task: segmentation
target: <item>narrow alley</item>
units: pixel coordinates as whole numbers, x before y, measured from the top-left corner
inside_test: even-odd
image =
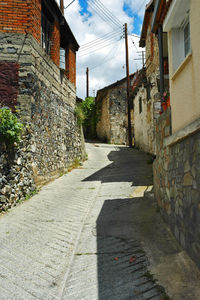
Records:
[[[197,268],[177,243],[157,212],[152,190],[152,166],[149,155],[123,146],[87,143],[88,159],[83,165],[42,188],[38,194],[4,214],[0,218],[0,300],[19,299],[29,300],[33,299],[102,300],[148,299],[159,300],[200,299],[200,276]]]

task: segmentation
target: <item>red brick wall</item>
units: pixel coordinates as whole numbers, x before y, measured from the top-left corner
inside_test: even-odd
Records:
[[[51,42],[51,57],[55,64],[59,67],[60,61],[60,31],[59,24],[55,21],[54,23],[52,35]]]
[[[68,79],[76,86],[76,52],[69,48],[67,49],[66,50],[66,70]]]
[[[41,33],[40,34],[41,27],[41,0],[0,0],[0,32],[4,32],[25,33],[31,33],[40,43],[40,39]]]
[[[0,105],[7,106],[9,106],[13,111],[15,110],[15,106],[17,102],[17,98],[19,89],[18,82],[18,77],[19,65],[15,63],[11,62],[0,62]]]

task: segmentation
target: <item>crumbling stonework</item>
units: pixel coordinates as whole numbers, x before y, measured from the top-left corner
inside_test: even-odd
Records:
[[[200,231],[199,225],[200,217],[200,178],[199,174],[200,164],[200,132],[198,131],[174,143],[168,145],[167,140],[171,133],[170,108],[157,120],[156,132],[157,130],[157,155],[153,165],[154,175],[154,184],[155,196],[160,210],[163,217],[182,246],[189,254],[200,268],[199,256],[200,246],[200,239],[199,241]]]
[[[128,127],[127,104],[127,85],[126,78],[123,79],[114,83],[113,84],[98,91],[96,101],[98,109],[99,119],[97,125],[97,136],[100,140],[107,141],[113,144],[127,144],[128,140]],[[135,73],[130,76],[130,85],[132,85],[135,77]],[[131,109],[131,114],[133,118],[133,111]],[[133,127],[133,119],[131,117],[132,123]]]
[[[59,176],[68,169],[75,159],[81,159],[83,156],[83,147],[81,131],[77,125],[74,111],[76,103],[76,91],[74,85],[68,80],[63,71],[59,69],[31,35],[0,33],[1,44],[0,55],[0,60],[6,62],[13,62],[19,64],[18,90],[16,104],[19,116],[24,123],[28,128],[21,145],[19,149],[8,156],[2,148],[0,155],[2,179],[0,189],[1,189],[3,208],[7,207],[20,200],[30,190],[35,188],[35,184],[39,186]],[[10,46],[12,43],[12,53],[10,53]]]
[[[150,78],[147,80],[146,74],[146,70],[144,69],[138,72],[139,79],[136,85],[133,98],[132,99],[134,107],[134,142],[135,146],[144,151],[154,154],[157,153],[155,149],[156,145],[155,137],[156,120],[159,116],[159,113],[161,109],[160,100],[160,94],[158,91],[157,79],[158,75],[156,72],[152,73]]]

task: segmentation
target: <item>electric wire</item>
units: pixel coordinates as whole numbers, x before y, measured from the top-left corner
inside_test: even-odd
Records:
[[[89,55],[102,49],[109,46],[114,43],[116,43],[116,40],[112,42],[104,45],[102,45],[102,47],[97,48],[97,49],[90,52],[79,55],[77,56],[79,57],[86,56],[84,55]]]
[[[91,68],[90,69],[89,67],[90,71],[108,62],[109,61],[111,61],[115,57],[117,52],[118,52],[120,44],[117,44],[116,46],[111,49],[107,55],[103,58],[102,63],[99,64]],[[108,58],[111,53],[114,55],[110,56],[112,57],[108,59]]]
[[[117,28],[122,26],[122,24],[121,24],[117,21],[116,21],[114,17],[107,12],[107,10],[106,10],[100,6],[98,2],[94,2],[94,0],[89,0],[90,6],[92,2],[94,8],[95,6],[100,14],[101,12],[103,16],[106,17],[109,22],[110,22]]]
[[[119,33],[116,34],[106,39],[102,40],[99,41],[94,44],[88,45],[87,47],[81,48],[80,46],[80,51],[78,52],[84,53],[82,52],[87,52],[87,51],[92,49],[90,48],[96,48],[100,46],[105,43],[109,42],[110,41],[117,40],[122,38],[122,34],[120,37]]]
[[[119,25],[114,22],[113,19],[106,15],[104,10],[99,10],[99,7],[97,6],[90,0],[87,3],[87,0],[83,0],[88,4],[89,3],[91,9],[102,19],[112,28],[115,29],[119,27]]]
[[[80,46],[80,49],[88,48],[87,47],[100,42],[101,41],[103,41],[109,39],[115,35],[115,34],[118,35],[121,33],[122,35],[122,32],[123,34],[122,29],[118,29],[118,30],[110,32],[111,33],[106,34],[103,36],[89,42]]]
[[[63,8],[66,9],[72,4],[74,4],[72,3],[76,1],[74,0],[72,1],[71,2],[71,3],[65,7]]]
[[[89,0],[92,1],[98,5],[101,9],[105,11],[108,16],[120,26],[121,26],[123,25],[119,19],[107,8],[105,6],[100,0]]]

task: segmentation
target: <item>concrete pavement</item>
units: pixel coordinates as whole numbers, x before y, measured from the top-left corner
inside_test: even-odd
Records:
[[[0,217],[0,299],[59,299],[76,300],[81,299],[96,300],[133,299],[137,300],[148,299],[167,299],[166,292],[175,300],[189,299],[196,300],[200,299],[200,277],[199,272],[187,255],[178,245],[156,211],[151,191],[152,181],[152,172],[148,156],[136,150],[124,147],[102,144],[87,144],[88,160],[83,166],[61,177],[43,188],[37,195]]]

